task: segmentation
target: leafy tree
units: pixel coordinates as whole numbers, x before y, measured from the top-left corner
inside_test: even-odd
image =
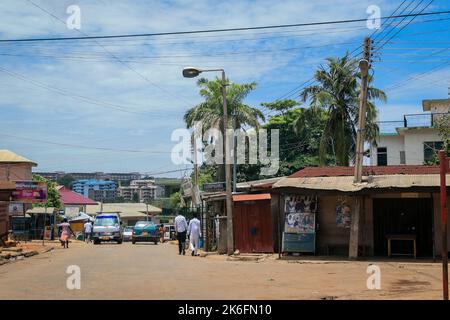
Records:
[[[62,208],[62,204],[60,200],[60,196],[58,191],[56,189],[56,183],[41,176],[33,173],[32,180],[37,181],[41,181],[47,183],[47,201],[44,205],[44,203],[40,203],[34,204],[34,206],[39,207],[43,207],[46,205],[47,207]]]
[[[328,115],[328,119],[320,141],[319,159],[321,164],[325,164],[327,157],[331,154],[335,157],[337,165],[348,166],[350,158],[354,157],[356,141],[356,129],[358,120],[359,108],[359,99],[360,87],[358,79],[360,76],[358,69],[358,62],[351,59],[347,53],[343,58],[327,58],[328,69],[322,66],[316,71],[314,78],[319,84],[310,86],[302,90],[300,94],[301,99],[305,102],[309,99],[311,108],[316,109],[322,109],[326,111]],[[386,96],[384,92],[369,85],[373,82],[373,77],[369,75],[368,101],[366,117],[366,125],[365,140],[375,146],[379,130],[376,121],[377,111],[373,100],[379,100],[383,102],[387,100]],[[298,126],[302,126],[300,122]]]
[[[193,128],[196,122],[201,121],[204,131],[214,128],[223,132],[224,125],[223,122],[223,108],[222,85],[222,80],[218,78],[212,81],[202,78],[198,80],[197,84],[200,89],[199,92],[204,101],[188,110],[184,116],[184,120],[188,128]],[[260,120],[264,121],[264,114],[258,109],[248,105],[242,102],[250,92],[256,88],[256,83],[251,83],[239,84],[227,81],[227,105],[229,126],[235,129],[244,129],[247,127],[260,128]],[[224,177],[223,165],[221,168],[218,179],[223,181]]]
[[[170,203],[171,207],[174,211],[178,211],[184,206],[183,203],[182,196],[180,191],[173,193],[170,196]]]
[[[71,189],[72,185],[75,180],[70,174],[66,174],[57,181],[59,185],[63,185],[64,186],[67,188]]]
[[[290,99],[287,99],[283,100],[278,100],[274,102],[266,103],[264,103],[260,104],[270,110],[279,112],[281,115],[285,115],[286,112],[300,105],[300,103],[295,100]]]

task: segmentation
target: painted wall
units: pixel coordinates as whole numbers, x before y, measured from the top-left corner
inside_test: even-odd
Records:
[[[384,135],[379,137],[378,147],[387,147],[387,165],[400,165],[400,151],[405,151],[404,136],[402,135]],[[377,148],[371,147],[371,151],[370,164],[374,166],[378,166],[377,159]]]
[[[413,165],[422,165],[424,161],[424,142],[435,141],[439,141],[443,140],[439,136],[437,130],[429,128],[425,128],[423,129],[418,129],[408,130],[405,134],[405,146],[406,160],[406,164]]]

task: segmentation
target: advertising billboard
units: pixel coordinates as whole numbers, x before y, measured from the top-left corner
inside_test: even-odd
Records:
[[[45,203],[47,200],[47,185],[45,182],[37,181],[16,181],[16,190],[12,192],[12,197],[14,202],[27,203]]]

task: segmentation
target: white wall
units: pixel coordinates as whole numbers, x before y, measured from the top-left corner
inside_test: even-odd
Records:
[[[417,129],[407,130],[404,136],[405,146],[406,160],[406,164],[411,165],[422,165],[424,161],[424,142],[436,141],[440,141],[442,140],[438,134],[437,130],[429,128],[425,128],[423,129]]]
[[[405,151],[404,142],[404,136],[400,135],[383,135],[379,137],[378,147],[387,147],[387,165],[400,165],[400,151]],[[377,166],[377,148],[371,147],[371,157],[370,162],[372,166]]]

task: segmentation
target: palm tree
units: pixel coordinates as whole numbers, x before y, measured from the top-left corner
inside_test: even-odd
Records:
[[[192,128],[196,122],[200,121],[204,131],[211,129],[217,129],[223,132],[223,108],[222,85],[222,80],[218,78],[211,80],[200,78],[197,83],[200,95],[204,98],[204,101],[188,110],[184,116],[184,120],[188,128]],[[244,104],[243,100],[247,97],[250,92],[256,88],[256,83],[247,83],[243,84],[231,83],[227,82],[227,108],[229,125],[232,124],[234,130],[241,129],[245,130],[246,127],[249,127],[258,129],[260,126],[260,120],[265,121],[264,114],[256,108]]]
[[[360,74],[358,70],[358,61],[350,58],[348,54],[341,58],[328,58],[327,61],[328,68],[321,66],[316,72],[314,77],[318,84],[307,87],[299,94],[304,103],[309,98],[311,109],[324,109],[328,114],[327,124],[321,138],[319,152],[319,156],[320,164],[323,165],[331,150],[334,155],[337,165],[348,166],[350,159],[354,157],[356,141],[356,129],[359,113]],[[373,76],[369,76],[368,100],[366,118],[365,141],[370,143],[371,145],[376,146],[379,129],[376,122],[377,111],[373,100],[379,100],[386,103],[386,93],[369,85],[373,80]],[[297,124],[301,127],[301,122]]]

